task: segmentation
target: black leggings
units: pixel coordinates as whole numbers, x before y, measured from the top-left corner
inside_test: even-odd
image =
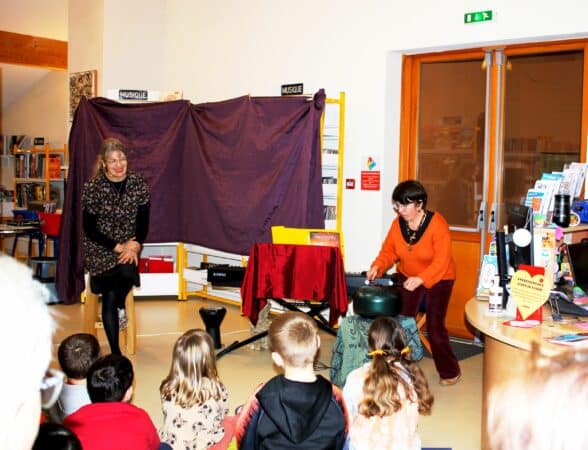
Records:
[[[92,291],[102,295],[102,321],[112,354],[121,354],[119,343],[119,326],[118,309],[124,309],[126,296],[136,283],[137,273],[137,267],[133,264],[122,264],[104,273],[91,278],[92,286]]]
[[[120,289],[108,291],[102,294],[102,319],[106,335],[111,349],[111,353],[116,354],[121,354],[119,343],[119,326],[118,309],[124,309],[125,305],[125,299],[130,289],[130,288],[126,289]]]

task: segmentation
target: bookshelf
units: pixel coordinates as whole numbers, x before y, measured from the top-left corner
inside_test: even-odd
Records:
[[[327,98],[323,115],[321,119],[321,156],[325,229],[341,231],[342,215],[343,169],[345,112],[345,93],[340,91],[338,99]]]
[[[57,209],[61,209],[63,205],[65,184],[64,169],[67,159],[67,145],[57,149],[46,144],[44,146],[21,149],[16,146],[13,148],[15,176],[14,181],[14,208],[43,210],[44,203],[55,202]]]

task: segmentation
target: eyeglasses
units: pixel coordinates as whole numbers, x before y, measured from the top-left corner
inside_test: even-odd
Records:
[[[122,158],[120,159],[110,159],[106,160],[106,164],[110,165],[114,165],[118,163],[122,164],[127,162],[127,160],[126,158]]]
[[[41,395],[41,405],[43,409],[48,409],[52,407],[58,399],[64,384],[64,373],[56,369],[48,368],[44,377],[41,383],[40,391]]]
[[[416,205],[416,203],[414,202],[410,202],[406,204],[397,203],[397,202],[393,204],[393,208],[395,212],[399,212],[402,208],[402,210],[409,208],[412,205]]]

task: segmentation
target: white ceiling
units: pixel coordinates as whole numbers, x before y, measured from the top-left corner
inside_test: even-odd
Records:
[[[2,93],[2,110],[6,110],[11,104],[17,100],[29,90],[38,82],[50,72],[50,70],[41,68],[4,64],[0,64]]]

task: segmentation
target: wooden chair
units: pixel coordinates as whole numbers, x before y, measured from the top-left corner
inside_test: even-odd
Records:
[[[419,334],[420,339],[423,345],[429,353],[432,355],[431,347],[428,338],[423,334],[426,329],[426,313],[423,311],[419,311],[415,318]]]
[[[131,289],[125,300],[127,319],[127,327],[119,332],[119,336],[121,349],[126,349],[126,354],[131,355],[135,354],[136,346],[136,320],[134,300],[133,289]],[[99,294],[96,294],[91,291],[89,282],[88,281],[85,298],[85,306],[86,312],[84,318],[84,328],[86,332],[97,336],[97,330],[104,327],[100,316],[99,299]]]

